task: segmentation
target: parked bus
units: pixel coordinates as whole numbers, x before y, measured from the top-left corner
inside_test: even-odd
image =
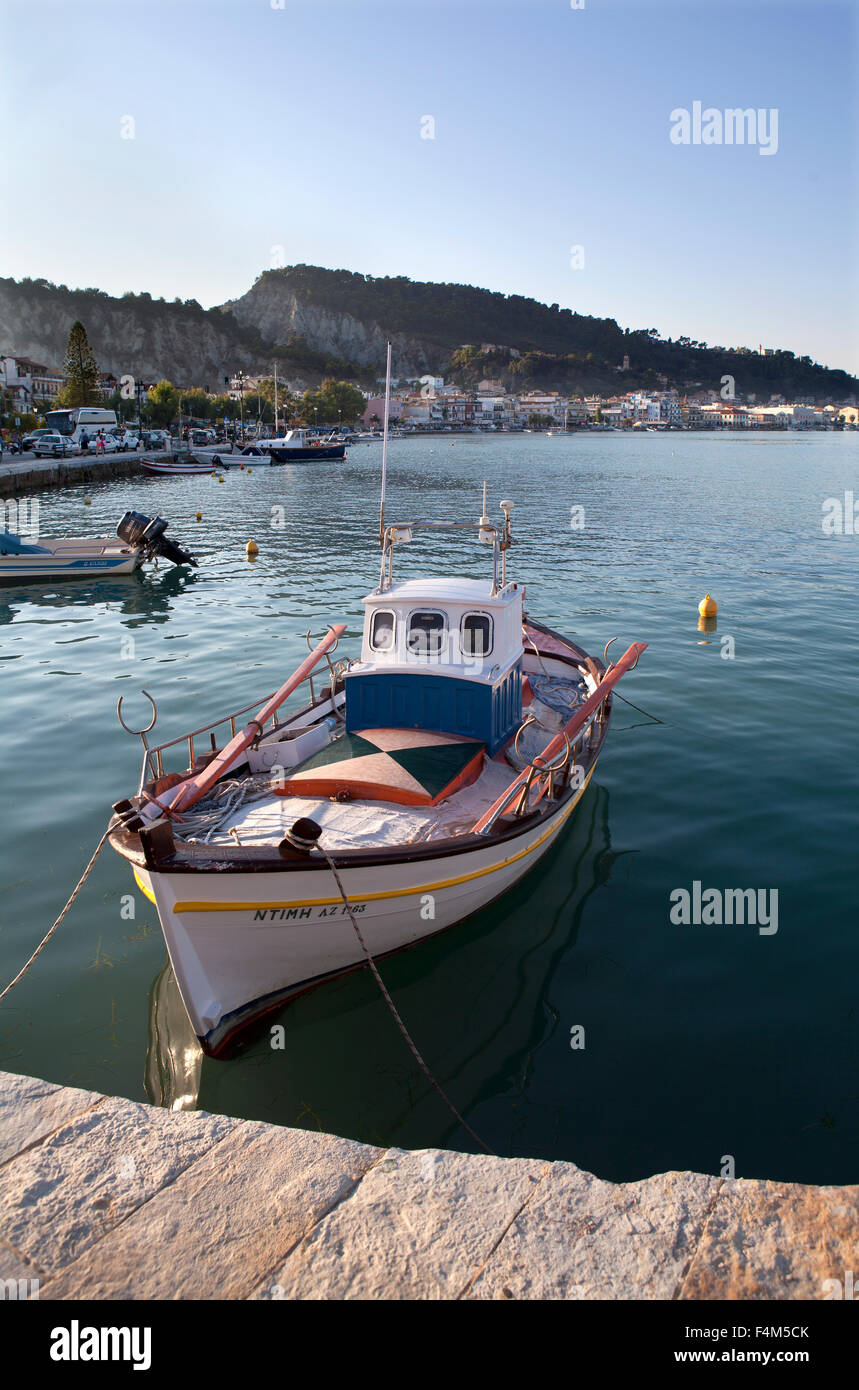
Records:
[[[90,407],[79,407],[70,409],[46,411],[45,418],[47,427],[54,430],[78,443],[84,429],[93,443],[99,431],[106,433],[117,430],[118,426],[116,411],[109,409]]]

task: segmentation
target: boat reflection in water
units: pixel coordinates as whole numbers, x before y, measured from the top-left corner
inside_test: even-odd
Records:
[[[174,600],[201,578],[198,574],[173,567],[159,574],[136,572],[120,579],[63,580],[61,585],[48,581],[17,586],[6,584],[0,590],[0,625],[13,623],[21,609],[31,606],[59,609],[97,605],[109,605],[122,615],[161,623],[168,619]]]
[[[198,1103],[203,1053],[187,1014],[169,958],[155,980],[149,994],[149,1044],[146,1057],[144,1083],[150,1103],[170,1110],[196,1110]]]
[[[480,1134],[498,1153],[526,1153],[533,1138],[529,1109],[569,1105],[567,1083],[553,1087],[552,1051],[575,1003],[569,996],[571,974],[580,983],[586,966],[576,964],[577,937],[585,906],[595,889],[607,882],[615,858],[610,849],[608,792],[592,784],[556,846],[511,892],[461,924],[456,933],[443,933],[386,960],[381,967],[384,980],[436,1077]],[[209,1111],[303,1128],[314,1128],[381,1145],[472,1147],[419,1073],[367,969],[334,981],[296,1000],[269,1022],[262,1037],[231,1063],[203,1058],[168,962],[152,988],[146,1086],[152,1102],[175,1110],[200,1104]]]

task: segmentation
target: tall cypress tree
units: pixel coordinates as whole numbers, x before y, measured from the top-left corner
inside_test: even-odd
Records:
[[[99,383],[100,371],[87,337],[86,330],[79,320],[72,325],[68,341],[64,371],[68,381],[60,397],[62,405],[69,407],[96,405],[100,403]]]

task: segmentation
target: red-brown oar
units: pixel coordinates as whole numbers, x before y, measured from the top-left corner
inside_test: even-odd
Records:
[[[622,676],[635,666],[641,654],[646,649],[647,643],[633,642],[617,663],[609,667],[596,690],[582,705],[545,748],[540,756],[542,762],[547,763],[565,748],[567,740],[572,741],[593,713],[602,703]],[[474,825],[470,833],[481,833],[501,808],[513,801],[513,788],[523,785],[532,771],[528,766]]]
[[[166,805],[174,812],[179,812],[195,804],[235,762],[240,755],[262,731],[265,724],[282,703],[302,682],[325,653],[335,646],[339,638],[346,630],[346,624],[332,625],[328,634],[311,652],[281,687],[260,709],[256,718],[250,721],[241,732],[237,733],[213,759],[199,772],[189,777],[175,787],[161,793],[157,804],[150,803],[142,808],[142,813],[150,820],[155,812],[159,816]]]

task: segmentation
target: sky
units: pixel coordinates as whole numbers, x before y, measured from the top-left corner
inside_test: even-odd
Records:
[[[857,314],[859,223],[859,2],[852,0],[467,0],[38,0],[0,0],[3,139],[0,151],[0,274],[199,301],[207,307],[242,295],[266,268],[297,263],[483,286],[713,345],[784,348],[859,373]],[[696,101],[719,112],[737,107],[778,113],[778,144],[674,143],[680,118]]]

